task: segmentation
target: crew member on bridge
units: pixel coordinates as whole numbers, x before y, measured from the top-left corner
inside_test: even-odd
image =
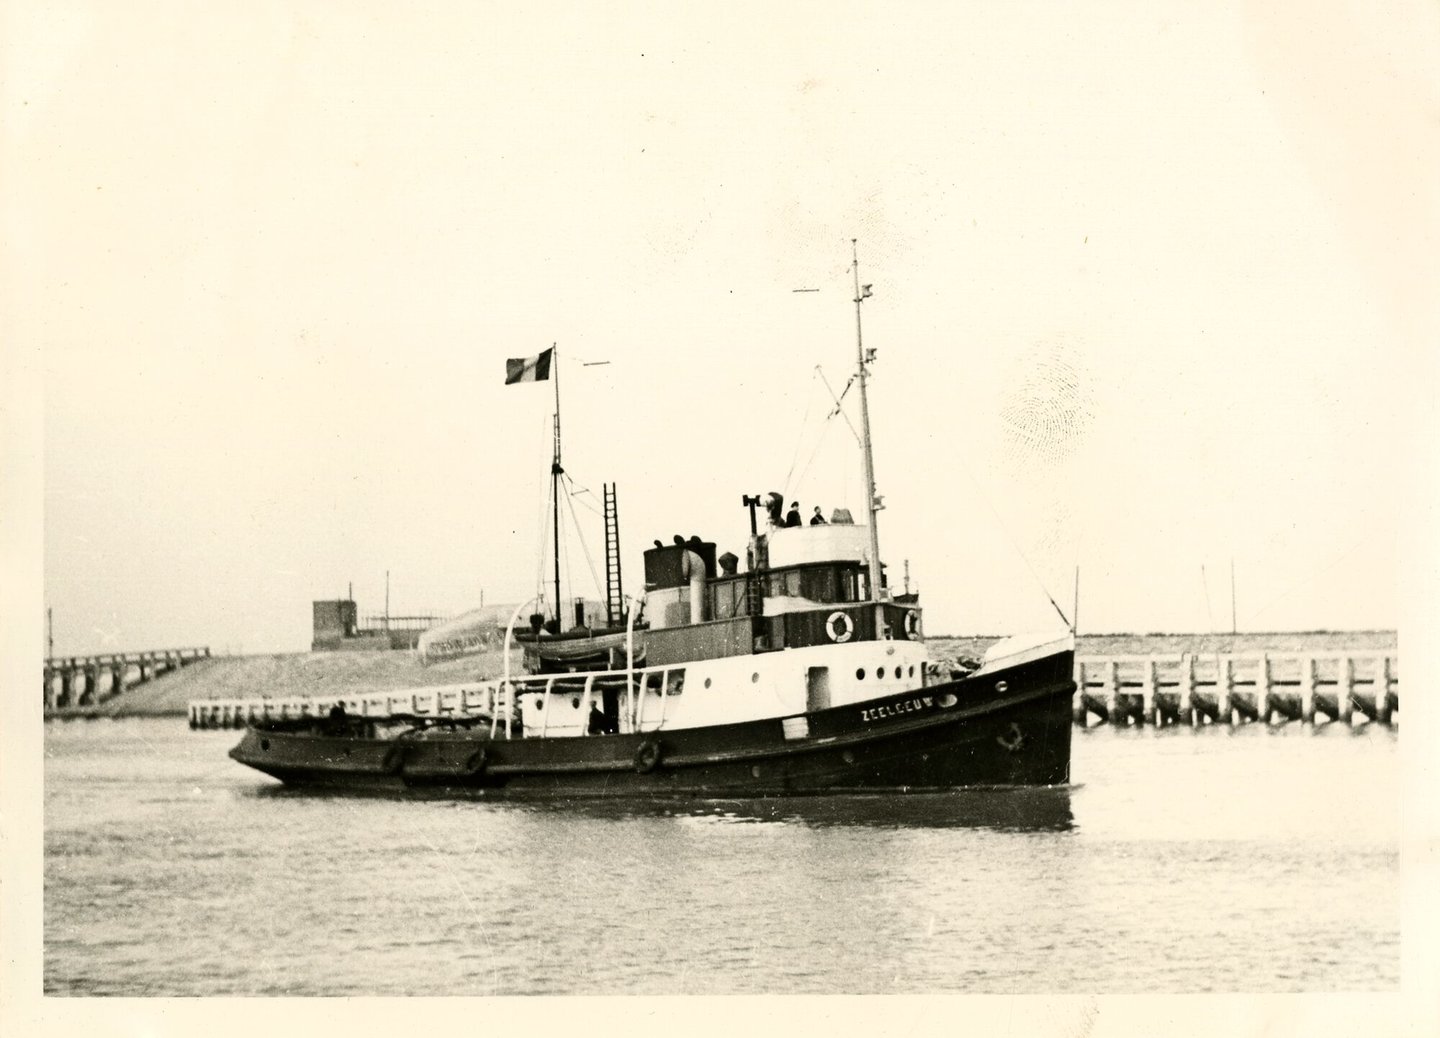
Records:
[[[798,502],[792,502],[785,518],[785,525],[787,528],[792,527],[799,527],[803,525]]]
[[[828,524],[822,513],[821,506],[814,506],[813,514],[809,521],[811,526]]]

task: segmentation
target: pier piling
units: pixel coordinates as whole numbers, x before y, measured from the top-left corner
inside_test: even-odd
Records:
[[[98,705],[136,686],[211,656],[209,647],[118,653],[79,657],[47,657],[44,662],[43,705],[47,713],[73,708]]]
[[[1173,656],[1077,655],[1075,667],[1076,689],[1072,715],[1078,726],[1102,722],[1121,727],[1151,724],[1155,726],[1299,722],[1306,725],[1339,722],[1347,726],[1369,722],[1390,725],[1399,709],[1395,655],[1380,653],[1270,653],[1209,654],[1182,653]]]

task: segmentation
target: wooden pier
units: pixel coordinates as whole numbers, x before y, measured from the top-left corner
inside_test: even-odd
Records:
[[[1075,724],[1108,723],[1113,725],[1234,724],[1253,722],[1301,721],[1306,724],[1340,721],[1348,725],[1365,720],[1389,726],[1398,711],[1398,660],[1395,653],[1269,653],[1130,656],[1076,656]]]
[[[210,648],[202,647],[95,655],[46,658],[44,666],[44,707],[47,712],[96,705],[134,687],[198,661],[210,658]]]
[[[471,683],[398,689],[389,692],[321,697],[263,697],[219,699],[189,702],[187,712],[191,729],[244,728],[251,722],[326,716],[332,707],[341,703],[349,716],[380,718],[399,716],[428,717],[490,717],[500,701],[499,682],[491,680]]]
[[[1387,726],[1395,722],[1399,707],[1397,655],[1392,652],[1271,653],[1077,656],[1073,718],[1076,725],[1227,725],[1297,721],[1310,725],[1336,720],[1348,726],[1371,722]],[[322,716],[339,701],[351,716],[385,717],[399,714],[421,716],[473,716],[494,710],[497,681],[483,681],[470,684],[398,689],[390,692],[318,697],[262,697],[192,701],[187,708],[190,728],[244,728],[250,721]]]

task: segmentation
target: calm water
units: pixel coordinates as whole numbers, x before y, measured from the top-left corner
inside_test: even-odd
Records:
[[[1399,987],[1399,736],[1382,730],[1272,729],[1076,732],[1072,789],[875,799],[555,806],[295,794],[224,757],[238,732],[190,733],[179,720],[57,723],[46,726],[45,990],[56,995],[312,994],[1150,992],[1382,990]]]

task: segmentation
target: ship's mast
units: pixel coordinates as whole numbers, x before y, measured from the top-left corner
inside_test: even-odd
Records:
[[[852,271],[854,276],[858,378],[861,422],[861,436],[864,480],[867,497],[867,509],[869,524],[869,561],[871,596],[874,601],[881,602],[881,566],[878,544],[877,518],[881,505],[875,482],[867,396],[867,358],[863,345],[861,313],[862,301],[870,295],[870,285],[861,286],[858,273],[858,250],[856,239],[852,239]]]
[[[564,470],[561,463],[561,432],[558,351],[556,344],[552,342],[552,359],[555,396],[554,436],[552,470],[553,535],[554,557],[554,581],[556,629],[557,635],[563,626],[563,616],[560,593],[560,539],[559,535],[560,515],[560,480]]]

